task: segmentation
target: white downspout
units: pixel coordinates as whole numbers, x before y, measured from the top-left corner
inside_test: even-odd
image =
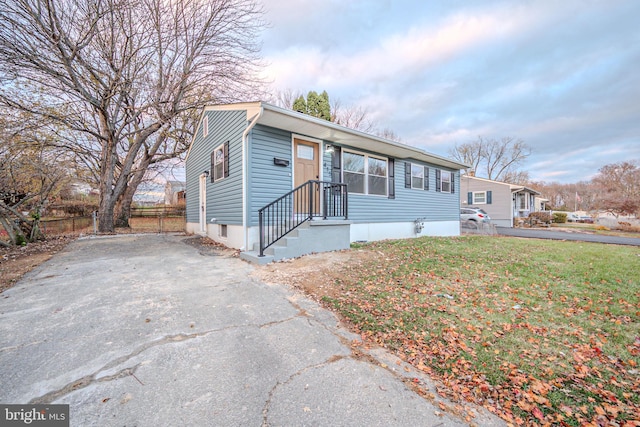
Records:
[[[242,134],[242,167],[243,171],[242,184],[242,218],[244,238],[244,247],[240,249],[244,251],[250,250],[248,249],[249,242],[248,229],[247,222],[247,192],[248,170],[247,158],[248,148],[248,134],[255,125],[260,117],[261,117],[265,108],[261,107],[259,112],[251,119],[249,124]]]

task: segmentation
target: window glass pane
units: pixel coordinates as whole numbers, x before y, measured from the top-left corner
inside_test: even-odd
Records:
[[[215,151],[215,164],[223,163],[224,161],[224,152],[222,148]]]
[[[369,176],[368,181],[368,193],[376,195],[386,195],[387,187],[387,181],[386,177],[373,176]]]
[[[364,173],[365,171],[364,166],[365,156],[353,153],[345,152],[344,151],[343,156],[344,171]]]
[[[526,209],[526,199],[524,194],[520,194],[519,197],[519,201],[520,209]]]
[[[214,157],[214,170],[213,172],[214,176],[214,180],[220,179],[224,177],[224,149],[222,145],[221,147],[215,150]]]
[[[485,193],[483,192],[476,192],[478,193],[474,193],[474,203],[485,203]]]
[[[223,163],[219,163],[215,165],[214,170],[214,179],[220,179],[224,177],[224,165]]]
[[[368,157],[368,173],[371,175],[386,177],[387,171],[387,162],[384,160]]]
[[[350,173],[345,171],[343,175],[344,175],[344,183],[347,184],[347,191],[353,193],[360,193],[364,194],[364,183],[365,183],[363,174]]]
[[[313,160],[314,158],[314,149],[313,147],[308,145],[298,144],[297,147],[297,157],[301,159]]]
[[[411,164],[411,174],[412,178],[411,182],[412,188],[416,188],[423,189],[424,187],[424,170],[423,166]]]
[[[446,171],[442,171],[441,174],[441,191],[450,193],[451,191],[451,172]]]

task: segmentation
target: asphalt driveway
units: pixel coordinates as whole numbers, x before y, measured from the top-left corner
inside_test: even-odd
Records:
[[[640,246],[640,238],[626,237],[592,234],[581,232],[562,231],[551,229],[532,229],[520,228],[496,227],[498,234],[508,236],[530,238],[561,240],[578,241],[610,244],[627,245]]]
[[[131,235],[79,240],[23,278],[16,286],[0,294],[0,404],[69,403],[71,426],[257,426],[284,425],[345,426],[380,425],[443,426],[466,425],[463,420],[412,392],[402,379],[428,380],[379,349],[370,351],[378,360],[355,356],[349,344],[357,337],[340,327],[334,315],[286,286],[264,284],[249,276],[254,267],[225,253],[192,245],[193,237],[165,235]],[[473,420],[480,425],[504,425],[501,421],[483,413]]]

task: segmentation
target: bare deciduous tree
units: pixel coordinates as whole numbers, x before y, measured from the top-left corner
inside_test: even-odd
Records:
[[[67,130],[58,143],[72,150],[87,165],[93,167],[100,190],[99,229],[103,232],[113,231],[116,217],[126,219],[132,196],[150,164],[178,156],[185,151],[199,109],[206,103],[236,101],[258,92],[257,69],[259,65],[257,37],[263,26],[262,11],[253,0],[174,0],[0,0],[0,67],[5,71],[0,83],[0,101],[6,106],[54,121]]]
[[[373,133],[375,130],[375,126],[373,122],[369,120],[367,111],[361,107],[353,106],[344,106],[340,100],[333,100],[331,110],[332,121],[340,125],[356,130],[367,133]]]
[[[50,134],[42,131],[42,126],[34,126],[25,120],[8,120],[6,115],[1,119],[0,136],[2,143],[0,147],[0,224],[8,234],[10,244],[16,245],[37,240],[44,236],[39,228],[41,212],[51,196],[55,195],[70,179],[69,169],[70,165],[69,158],[65,152],[52,148],[46,139]],[[7,245],[2,240],[0,244]]]
[[[379,136],[388,140],[396,141],[397,142],[401,142],[401,138],[392,130],[388,128],[383,128],[385,129],[377,129],[374,131],[375,135]]]
[[[503,174],[501,180],[508,183],[512,184],[523,185],[527,185],[530,181],[530,177],[529,172],[525,171],[513,171],[509,170]]]
[[[454,159],[466,164],[470,165],[470,172],[472,171],[477,175],[492,180],[504,181],[506,177],[517,177],[518,172],[516,169],[530,154],[530,149],[523,140],[512,137],[504,137],[500,139],[487,139],[479,136],[477,140],[457,145],[449,153]]]
[[[592,180],[593,185],[597,188],[599,194],[597,207],[604,210],[612,213],[617,216],[620,215],[637,214],[640,210],[640,169],[638,161],[632,160],[606,165],[600,168],[599,172]]]
[[[577,183],[539,182],[529,182],[528,185],[540,192],[543,196],[549,200],[547,205],[551,210],[572,211],[582,210],[589,211],[597,209],[598,197],[597,192],[594,185],[588,181],[581,181]]]
[[[278,91],[270,97],[270,102],[280,107],[288,109],[292,109],[295,101],[297,99],[301,96],[305,96],[299,91],[294,91],[289,89]]]

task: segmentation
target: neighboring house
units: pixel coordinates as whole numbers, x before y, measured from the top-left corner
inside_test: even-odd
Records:
[[[469,206],[480,207],[488,213],[493,223],[498,226],[513,227],[515,218],[527,217],[532,212],[540,210],[536,202],[536,198],[540,193],[524,186],[512,184],[466,175],[461,175],[460,199],[462,206]]]
[[[535,211],[546,211],[547,209],[547,205],[550,201],[550,200],[540,196],[536,196],[534,201]]]
[[[435,235],[446,236],[459,235],[459,172],[465,165],[409,146],[340,126],[331,122],[261,102],[209,106],[204,109],[186,158],[187,232],[203,234],[230,247],[240,249],[243,259],[257,260],[261,252],[269,256],[260,261],[298,256],[307,253],[348,248],[350,242]]]
[[[186,182],[180,181],[168,180],[165,185],[165,205],[170,205],[185,204],[185,196]]]

